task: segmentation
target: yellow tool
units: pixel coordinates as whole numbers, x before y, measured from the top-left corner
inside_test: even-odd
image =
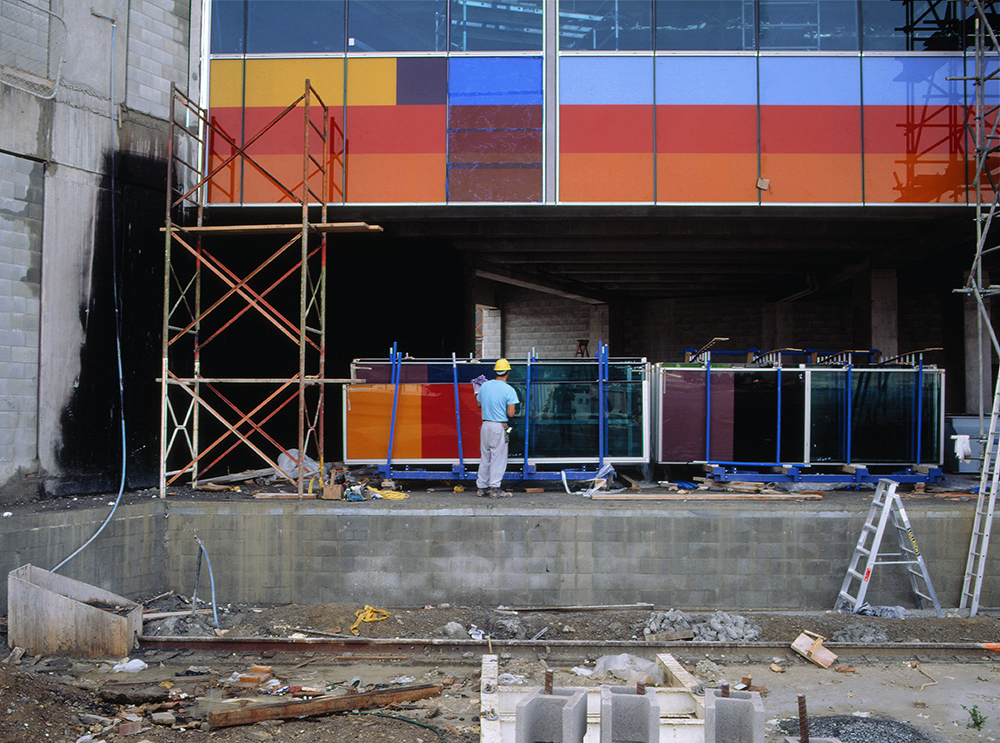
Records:
[[[391,614],[387,611],[366,605],[363,609],[358,610],[355,614],[357,618],[356,622],[351,626],[351,634],[358,635],[358,628],[362,622],[370,622],[379,621],[387,618]]]

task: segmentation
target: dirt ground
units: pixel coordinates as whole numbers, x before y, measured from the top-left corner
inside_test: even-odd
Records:
[[[439,664],[430,659],[400,657],[383,661],[347,657],[331,660],[318,654],[196,653],[191,651],[139,650],[134,655],[149,666],[138,674],[111,673],[111,664],[120,659],[85,660],[49,657],[25,658],[18,664],[0,663],[0,740],[10,743],[73,742],[80,740],[176,743],[183,741],[276,741],[381,743],[471,743],[479,740],[479,649],[461,662]],[[807,693],[814,738],[830,724],[845,743],[872,741],[911,743],[953,743],[1000,738],[997,667],[991,663],[921,664],[879,660],[846,672],[821,669],[805,661],[782,661],[783,674],[769,670],[771,658],[750,659],[745,651],[703,650],[675,654],[708,689],[724,680],[734,685],[747,675],[763,690],[769,741],[782,741],[785,734],[797,735],[796,694]],[[360,638],[443,638],[450,622],[497,639],[528,639],[543,631],[549,639],[594,640],[640,640],[650,609],[572,612],[539,612],[480,607],[439,606],[423,608],[386,608],[386,618],[356,624]],[[284,721],[274,721],[203,731],[207,698],[218,704],[237,704],[246,696],[260,698],[260,692],[226,686],[233,673],[246,673],[253,664],[268,664],[282,684],[345,693],[353,682],[359,691],[441,683],[443,694],[391,707]],[[794,614],[743,612],[761,631],[760,640],[789,645],[804,629],[831,638],[845,628],[861,624],[877,630],[889,642],[983,642],[1000,640],[1000,619],[990,616],[939,619],[930,615],[897,619],[828,613]],[[254,637],[320,636],[324,633],[349,634],[362,606],[324,604],[264,607],[220,606],[219,620],[229,636]],[[205,614],[146,622],[145,633],[210,635],[214,619]],[[540,684],[545,661],[510,661],[500,669],[529,684]],[[131,704],[109,692],[171,686],[156,702],[134,697]],[[181,597],[169,596],[149,605],[148,611],[181,611],[189,607]],[[587,685],[568,668],[557,668],[556,685]],[[167,709],[177,716],[173,727],[152,723],[152,711]],[[962,705],[986,717],[982,730],[965,727],[972,719]],[[140,722],[138,733],[123,734],[130,718]],[[580,663],[592,666],[594,658],[582,654]],[[186,678],[193,669],[206,675]],[[876,724],[877,732],[859,726]]]

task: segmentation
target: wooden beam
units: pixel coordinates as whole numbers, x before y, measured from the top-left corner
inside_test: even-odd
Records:
[[[438,695],[442,692],[443,686],[439,684],[431,684],[380,690],[334,697],[322,697],[304,701],[293,701],[249,707],[209,711],[208,722],[210,730],[230,726],[255,723],[263,720],[286,719],[309,716],[330,714],[352,710],[412,701]]]

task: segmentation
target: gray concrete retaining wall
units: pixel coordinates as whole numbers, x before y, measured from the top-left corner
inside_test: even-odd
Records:
[[[552,605],[648,602],[657,606],[690,609],[832,609],[869,505],[864,493],[848,496],[851,506],[823,510],[824,504],[665,502],[595,502],[573,496],[555,495],[515,498],[498,506],[470,495],[417,493],[408,500],[353,503],[325,501],[151,501],[121,507],[103,534],[60,573],[132,598],[172,589],[189,595],[193,587],[198,534],[210,554],[219,602],[342,602],[389,606],[438,604]],[[28,562],[49,570],[90,536],[110,509],[102,498],[99,507],[29,514],[27,506],[0,521],[0,566],[4,573]],[[975,502],[907,501],[907,511],[942,606],[957,606]],[[900,566],[877,567],[867,598],[874,605],[917,606]],[[998,605],[995,546],[981,597],[983,607]]]

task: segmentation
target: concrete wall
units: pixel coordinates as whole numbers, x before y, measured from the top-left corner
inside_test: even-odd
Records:
[[[7,499],[24,484],[13,481],[14,472],[62,475],[68,468],[60,456],[68,405],[80,397],[81,353],[93,328],[89,322],[94,303],[95,257],[125,231],[109,229],[112,210],[100,211],[116,161],[113,152],[163,158],[171,81],[198,93],[198,74],[190,70],[199,50],[201,4],[174,0],[96,0],[92,4],[53,0],[50,5],[56,21],[40,11],[24,21],[34,29],[52,29],[49,39],[36,38],[30,49],[10,63],[30,71],[50,47],[50,66],[62,58],[61,74],[53,93],[18,84],[17,76],[5,76],[0,88],[0,151],[7,153],[0,165],[3,187],[3,226],[0,230],[0,279],[18,280],[19,285],[0,284],[0,315],[14,309],[21,313],[20,328],[11,328],[0,316],[0,329],[20,333],[8,344],[20,354],[18,366],[0,365],[0,380],[16,399],[4,399],[4,412],[11,412],[0,423],[0,494]],[[30,219],[23,217],[30,202]]]
[[[868,509],[868,497],[859,493],[836,498],[840,505],[768,503],[600,503],[569,496],[555,496],[550,504],[499,508],[454,495],[359,503],[307,501],[301,503],[154,501],[121,507],[105,532],[61,573],[133,598],[170,589],[191,593],[200,536],[211,559],[219,602],[342,602],[388,606],[423,605],[432,603],[556,605],[649,602],[663,608],[832,609]],[[0,570],[6,572],[28,562],[49,570],[91,535],[110,509],[102,501],[100,506],[38,514],[20,513],[0,520]],[[957,606],[975,503],[908,501],[905,506],[942,606]],[[872,605],[917,605],[901,566],[877,566],[867,598]],[[981,600],[984,607],[1000,605],[997,551],[992,552]]]

